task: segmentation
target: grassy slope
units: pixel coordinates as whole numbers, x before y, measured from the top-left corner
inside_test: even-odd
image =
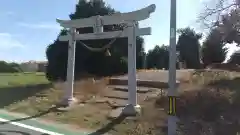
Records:
[[[76,125],[80,128],[89,129],[101,129],[96,132],[100,133],[109,131],[114,134],[118,135],[129,134],[141,135],[153,132],[148,127],[144,127],[150,123],[144,119],[139,119],[134,121],[130,120],[126,120],[120,119],[112,121],[106,118],[111,108],[106,104],[86,104],[83,106],[78,107],[68,112],[57,112],[52,109],[50,109],[52,105],[56,103],[61,99],[62,95],[62,91],[58,89],[63,89],[63,84],[55,84],[53,85],[48,82],[43,75],[27,74],[0,74],[0,80],[6,81],[0,85],[0,107],[6,109],[10,111],[24,113],[29,115],[33,117],[43,117],[49,120],[59,121],[63,123]],[[103,89],[105,82],[103,79],[103,84],[96,84],[96,86],[92,85],[92,83],[88,81],[84,82],[84,87],[80,81],[75,84],[75,96],[80,99],[85,99],[93,96],[94,95],[99,95],[102,87]],[[136,122],[143,123],[137,126]],[[143,113],[148,112],[144,108]],[[111,129],[114,127],[114,130]]]
[[[22,112],[35,117],[43,117],[61,122],[74,124],[81,128],[87,128],[94,129],[102,127],[106,127],[102,131],[108,131],[112,128],[111,133],[118,135],[152,135],[156,134],[156,130],[161,135],[166,134],[166,120],[167,116],[166,112],[167,108],[167,97],[159,97],[155,99],[151,99],[143,105],[143,114],[136,120],[118,120],[112,121],[105,118],[110,108],[104,104],[99,105],[93,104],[87,104],[67,112],[57,112],[48,109],[52,106],[51,105],[59,101],[62,93],[57,89],[63,89],[62,84],[51,85],[48,81],[46,81],[44,76],[31,74],[14,76],[16,75],[0,75],[0,80],[4,80],[5,83],[0,83],[0,107],[3,107],[11,111]],[[179,100],[178,101],[178,114],[180,119],[179,132],[183,135],[201,135],[203,131],[209,135],[236,135],[240,128],[238,120],[240,121],[240,109],[238,109],[240,105],[240,94],[238,91],[240,84],[240,73],[223,71],[199,71],[186,78],[183,78],[182,83],[179,89],[181,91]],[[99,94],[90,91],[100,87],[89,85],[83,88],[80,84],[75,86],[75,94],[80,100],[85,96],[89,96]],[[34,84],[34,85],[26,87],[26,84]],[[83,91],[83,89],[87,89],[87,91]],[[113,122],[110,125],[109,122]]]
[[[26,74],[22,73],[0,73],[0,85],[1,89],[3,87],[10,87],[8,86],[12,87],[15,86],[27,85],[32,84],[30,85],[38,84],[49,83],[46,79],[43,73],[24,73]]]

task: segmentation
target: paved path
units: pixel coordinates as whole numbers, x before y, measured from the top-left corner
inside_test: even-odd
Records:
[[[44,133],[40,132],[39,132],[25,128],[10,124],[3,124],[5,125],[0,125],[0,135],[44,135]]]
[[[5,112],[7,111],[0,110],[0,135],[87,135],[90,133],[84,132],[79,132],[79,131],[75,129],[73,130],[68,130],[72,128],[68,128],[68,127],[58,124],[56,124],[40,121],[36,119],[32,119],[20,120],[27,117],[20,117],[11,113]]]

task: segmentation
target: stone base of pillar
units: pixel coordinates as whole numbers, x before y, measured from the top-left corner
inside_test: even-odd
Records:
[[[60,102],[58,105],[58,108],[57,109],[61,111],[65,111],[69,110],[75,106],[78,102],[78,100],[77,99],[73,97],[73,98],[68,99],[64,99],[61,101]]]
[[[130,116],[138,116],[136,115],[141,114],[141,106],[139,105],[134,106],[130,104],[129,104],[124,107],[126,108],[123,108],[122,113],[123,115]]]

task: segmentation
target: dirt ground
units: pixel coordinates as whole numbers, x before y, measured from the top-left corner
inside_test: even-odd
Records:
[[[142,113],[134,119],[126,119],[125,117],[121,117],[114,119],[108,117],[113,107],[109,101],[104,100],[106,95],[111,95],[111,89],[107,88],[108,78],[102,79],[94,83],[91,79],[75,82],[75,95],[79,100],[78,106],[67,112],[58,112],[51,106],[61,100],[63,85],[61,82],[43,88],[35,94],[23,100],[5,106],[6,109],[11,111],[25,113],[31,116],[41,117],[67,124],[71,124],[75,127],[87,129],[94,131],[97,133],[105,133],[107,132],[116,135],[165,135],[167,130],[167,117],[168,103],[166,95],[154,94],[158,96],[150,96],[146,99],[146,94],[138,94],[140,97],[143,96],[145,100],[141,101]],[[238,120],[240,120],[240,109],[238,109],[240,105],[240,101],[238,97],[240,94],[238,91],[240,84],[240,73],[236,72],[207,70],[199,70],[187,75],[183,73],[184,76],[180,78],[181,84],[179,88],[180,93],[177,105],[177,113],[179,120],[178,135],[185,135],[236,135],[239,131],[240,128]],[[120,92],[122,94],[114,93],[111,96],[125,94]]]

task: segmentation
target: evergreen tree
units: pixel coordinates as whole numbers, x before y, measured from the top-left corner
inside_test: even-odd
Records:
[[[111,56],[109,57],[105,55],[105,51],[99,52],[93,52],[89,50],[83,46],[78,42],[76,44],[76,54],[75,75],[76,79],[82,76],[78,76],[79,73],[86,72],[97,75],[109,75],[121,73],[127,73],[127,63],[126,58],[127,60],[128,47],[127,38],[118,38],[111,46],[110,50]],[[47,71],[46,75],[49,80],[55,80],[59,79],[64,80],[66,79],[67,64],[68,50],[67,45],[68,47],[68,42],[62,42],[57,39],[53,43],[48,46],[46,53],[48,61]],[[70,20],[78,19],[87,18],[92,16],[101,15],[101,16],[116,13],[116,11],[110,7],[105,4],[102,0],[90,2],[88,2],[85,0],[80,0],[76,6],[76,11],[70,15]],[[92,40],[82,41],[86,44],[92,47],[96,47],[97,48],[102,47],[111,41],[113,39],[105,39],[101,40]],[[143,38],[137,36],[137,48],[136,52],[137,57],[137,61],[142,61],[141,49],[142,51],[142,44],[144,43]],[[104,26],[104,31],[109,31],[122,30],[124,25],[111,25],[109,26]],[[94,28],[80,28],[76,30],[81,34],[84,33],[92,33]],[[58,35],[65,35],[67,31],[63,29]],[[137,68],[141,68],[141,63],[137,62]]]
[[[0,61],[0,73],[9,73],[20,72],[20,68],[19,64],[15,63],[8,63],[4,61]]]
[[[203,34],[197,33],[194,31],[195,30],[188,27],[187,28],[179,29],[178,32],[180,35],[178,39],[177,46],[177,51],[181,52],[180,53],[180,59],[186,63],[187,68],[190,68],[195,69],[200,68],[200,45],[199,40],[201,39],[202,35]]]
[[[210,33],[206,39],[203,43],[202,50],[202,60],[205,66],[206,66],[213,63],[221,63],[225,60],[227,52],[227,48],[225,48],[225,44],[224,43],[221,39],[221,34],[215,29],[213,29]]]
[[[235,64],[240,65],[240,52],[238,51],[234,53],[233,53],[228,61],[228,63],[233,64]]]
[[[161,69],[163,68],[168,69],[169,63],[169,56],[168,47],[164,45],[163,44],[160,48],[160,46],[156,45],[153,49],[148,51],[147,58],[147,67],[150,68],[154,68]]]

